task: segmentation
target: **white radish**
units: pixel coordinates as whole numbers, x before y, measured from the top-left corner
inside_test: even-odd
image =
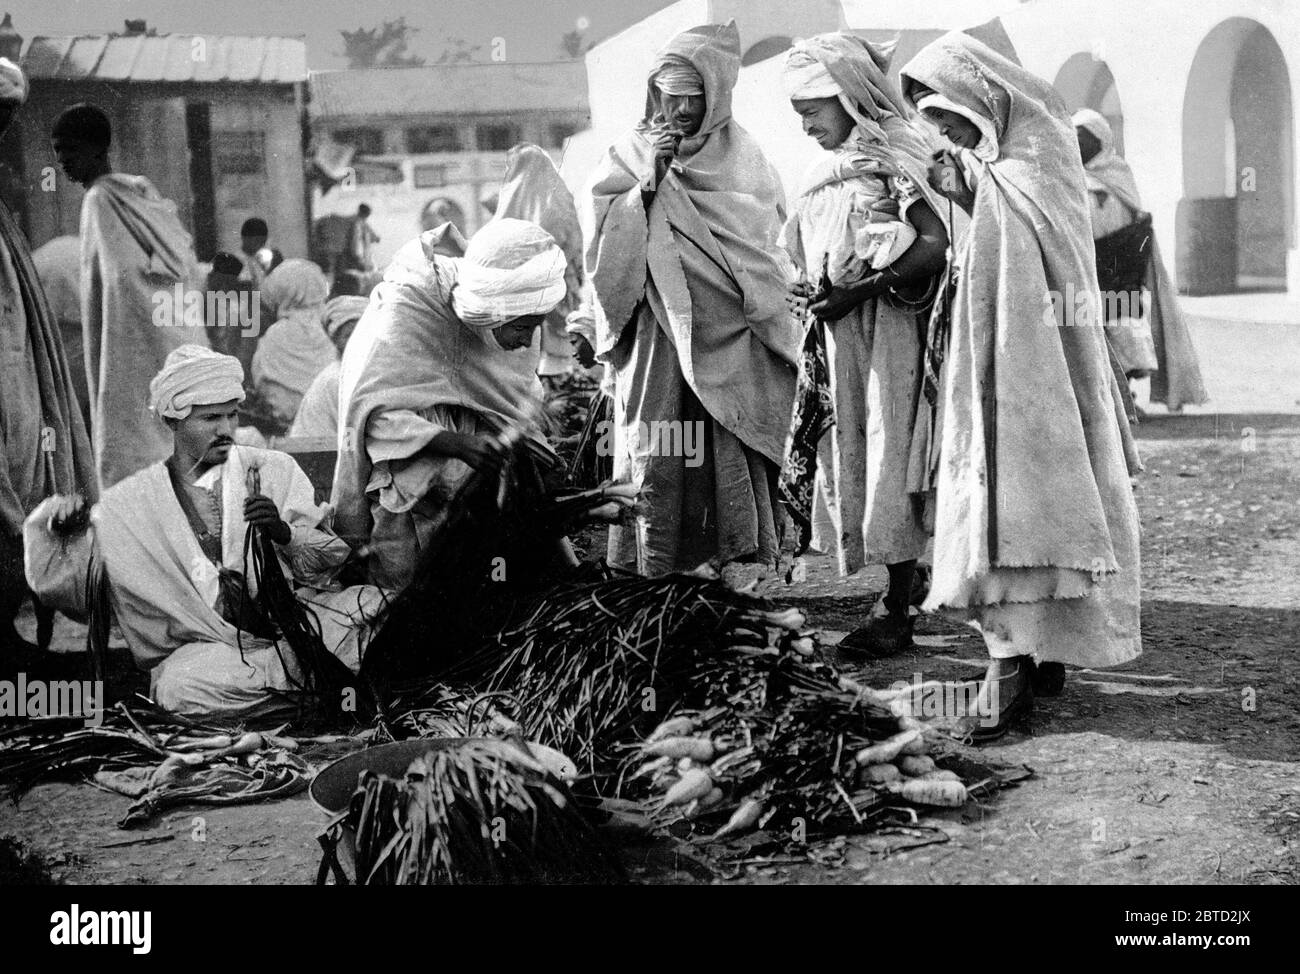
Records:
[[[912,777],[919,777],[935,770],[935,762],[928,756],[921,755],[917,756],[903,756],[898,759],[897,763],[903,774]]]
[[[761,799],[751,798],[743,801],[725,824],[709,837],[706,841],[714,841],[725,836],[741,832],[753,827],[763,815],[765,808],[765,804]]]
[[[704,763],[714,760],[716,749],[712,741],[704,737],[679,736],[664,738],[660,740],[646,743],[642,748],[642,754],[648,757],[665,756],[676,758],[687,758]]]
[[[920,776],[921,780],[932,781],[960,781],[959,777],[954,771],[943,769],[937,769]]]
[[[966,787],[959,781],[915,779],[911,779],[888,786],[890,791],[913,803],[941,807],[960,807],[966,803],[968,797]]]
[[[906,743],[900,750],[900,754],[906,756],[921,756],[927,754],[928,746],[923,736],[923,732],[919,731],[917,732],[922,735]]]
[[[707,770],[701,769],[691,769],[683,774],[680,780],[669,789],[665,796],[661,807],[682,804],[707,795],[714,787],[713,779]]]
[[[856,756],[856,760],[859,765],[866,765],[892,762],[900,753],[903,747],[911,741],[920,737],[920,732],[916,730],[909,730],[895,735],[882,742],[870,746],[859,751]]]
[[[647,739],[647,742],[654,742],[665,738],[689,735],[695,730],[695,724],[692,718],[684,716],[667,719],[657,727]]]
[[[899,769],[893,764],[882,763],[869,765],[862,768],[859,773],[859,782],[863,784],[883,784],[900,779],[902,775]]]
[[[815,645],[813,639],[805,636],[797,638],[791,641],[790,646],[792,650],[802,656],[808,657],[813,655],[815,651]]]

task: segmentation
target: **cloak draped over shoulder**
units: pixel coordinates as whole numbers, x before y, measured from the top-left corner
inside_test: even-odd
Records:
[[[0,308],[5,326],[0,332],[0,359],[3,365],[4,395],[0,405],[0,530],[10,537],[19,537],[26,515],[46,496],[79,492],[92,503],[98,495],[93,455],[60,337],[58,323],[47,301],[26,241],[4,202],[0,202]]]
[[[989,162],[962,152],[977,181],[970,222],[957,262],[958,283],[943,381],[933,583],[926,607],[962,610],[982,627],[994,655],[1034,654],[1043,659],[1112,666],[1139,654],[1137,517],[1126,465],[1126,439],[1131,438],[1102,330],[1089,211],[1077,141],[1063,101],[1050,85],[968,35],[953,32],[925,46],[901,72],[904,94],[914,100],[917,83],[992,123],[999,149]],[[1069,300],[1069,307],[1053,306],[1052,295]]]
[[[752,137],[731,119],[731,95],[740,67],[739,35],[734,24],[701,26],[678,35],[661,51],[652,75],[673,63],[689,63],[703,80],[706,115],[697,133],[684,139],[666,176],[655,186],[651,123],[654,99],[649,91],[646,118],[608,150],[590,181],[590,201],[583,214],[587,272],[595,293],[596,353],[607,363],[644,298],[663,308],[663,325],[671,337],[683,377],[708,414],[749,448],[780,465],[787,431],[802,336],[792,324],[785,299],[790,272],[777,243],[784,212],[784,198],[777,174]],[[654,193],[647,209],[643,193]]]
[[[349,341],[343,357],[339,382],[340,406],[338,456],[332,496],[339,534],[354,542],[368,540],[372,523],[370,503],[366,494],[373,466],[366,440],[375,420],[385,412],[427,413],[438,408],[463,408],[505,424],[537,432],[533,411],[541,406],[542,388],[536,375],[537,353],[529,348],[509,351],[498,346],[489,328],[472,328],[460,322],[451,306],[460,260],[432,253],[433,230],[404,246],[394,258]],[[423,443],[410,442],[402,452],[408,457],[418,452]],[[438,429],[425,423],[422,437],[426,443]]]

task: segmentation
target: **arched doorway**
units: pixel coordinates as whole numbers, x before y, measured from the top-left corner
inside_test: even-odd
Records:
[[[1090,108],[1098,112],[1106,118],[1115,135],[1118,153],[1124,155],[1123,115],[1119,94],[1113,75],[1105,62],[1088,53],[1077,53],[1068,59],[1057,74],[1054,84],[1072,112],[1085,108]]]
[[[1285,290],[1287,253],[1293,247],[1294,221],[1292,110],[1289,75],[1283,52],[1267,28],[1248,18],[1231,18],[1217,25],[1199,45],[1187,82],[1182,115],[1183,198],[1178,213],[1178,278],[1181,292],[1195,294],[1219,293],[1241,290]]]

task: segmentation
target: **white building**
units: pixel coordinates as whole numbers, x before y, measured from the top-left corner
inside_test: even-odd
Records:
[[[674,34],[697,24],[736,18],[746,54],[734,101],[734,117],[760,140],[791,192],[819,149],[802,134],[779,85],[780,54],[794,37],[845,28],[877,41],[899,37],[894,72],[925,44],[946,30],[971,28],[997,18],[1024,66],[1058,86],[1072,108],[1088,106],[1103,112],[1116,128],[1181,290],[1198,294],[1257,288],[1300,292],[1300,252],[1296,241],[1297,136],[1292,107],[1298,94],[1291,64],[1300,65],[1300,6],[1289,0],[935,0],[914,4],[867,0],[680,0],[594,48],[587,56],[592,132],[582,135],[584,164],[641,116],[645,81],[655,51]]]

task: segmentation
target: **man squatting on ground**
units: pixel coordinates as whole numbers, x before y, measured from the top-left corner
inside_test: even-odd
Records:
[[[270,532],[281,565],[300,599],[318,617],[325,647],[356,673],[363,638],[384,597],[375,586],[342,587],[336,580],[352,549],[330,529],[331,508],[315,503],[312,483],[288,454],[234,444],[238,405],[244,398],[242,369],[237,359],[196,346],[183,346],[173,351],[150,385],[151,407],[171,431],[172,453],[106,490],[91,516],[92,538],[69,547],[88,559],[92,550],[106,568],[115,616],[138,666],[151,672],[151,692],[158,705],[177,713],[213,716],[251,716],[283,707],[282,693],[302,682],[292,655],[276,647],[274,626],[252,605],[257,585],[244,565],[245,536],[251,524]],[[56,495],[35,510],[24,526],[28,545],[59,543],[50,538],[80,505],[80,500]],[[39,592],[41,579],[28,578]],[[75,613],[78,606],[56,606]]]

